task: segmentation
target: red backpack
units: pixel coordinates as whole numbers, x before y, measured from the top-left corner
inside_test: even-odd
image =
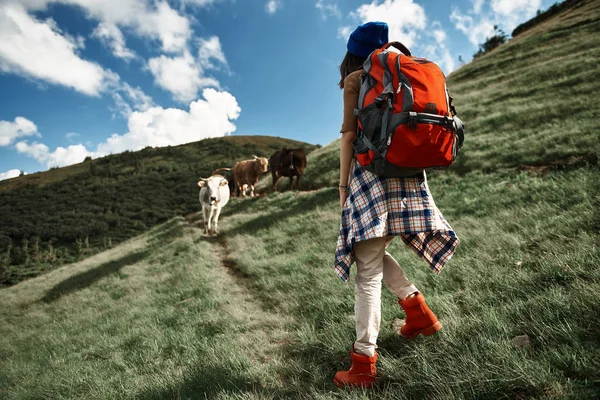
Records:
[[[410,51],[399,42],[392,42],[372,52],[363,65],[364,71],[361,78],[358,106],[355,112],[358,118],[359,130],[354,145],[357,161],[366,169],[378,175],[388,177],[413,176],[427,168],[446,168],[452,164],[464,140],[464,127],[451,103],[452,99],[447,92],[444,74],[437,65],[423,58],[412,57]],[[391,46],[399,49],[403,54],[387,50]]]

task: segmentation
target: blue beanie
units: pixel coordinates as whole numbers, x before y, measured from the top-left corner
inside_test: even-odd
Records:
[[[360,57],[367,58],[372,51],[379,48],[388,43],[388,25],[384,22],[368,22],[357,27],[351,34],[347,44],[347,49],[350,53]]]

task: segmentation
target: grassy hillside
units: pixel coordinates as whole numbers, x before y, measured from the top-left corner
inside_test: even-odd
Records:
[[[312,190],[325,187],[337,187],[339,179],[339,138],[328,145],[313,151],[307,155],[307,166],[301,180],[300,190]],[[273,180],[271,174],[263,176],[256,187],[259,193],[271,193]],[[277,185],[277,191],[285,191],[290,189],[290,182],[288,177],[281,179]]]
[[[402,315],[394,297],[384,289],[382,330],[379,341],[379,378],[373,391],[338,390],[331,381],[336,370],[348,367],[348,353],[354,337],[353,287],[343,285],[331,269],[340,219],[336,185],[337,142],[310,154],[305,188],[325,187],[312,191],[275,193],[263,197],[230,202],[222,213],[219,238],[202,237],[199,214],[176,217],[110,250],[0,291],[0,397],[10,399],[41,398],[80,398],[337,399],[588,399],[600,397],[600,168],[589,154],[599,153],[593,127],[599,108],[593,106],[600,84],[588,75],[598,70],[600,1],[592,1],[554,16],[450,76],[449,87],[468,126],[467,137],[457,165],[448,171],[428,174],[436,203],[462,240],[447,269],[437,277],[396,239],[389,249],[426,297],[445,326],[436,336],[407,340],[396,335],[391,322]],[[527,334],[528,343],[518,347],[512,339]]]
[[[487,172],[524,165],[543,165],[573,157],[579,157],[600,150],[596,122],[600,114],[600,110],[595,104],[599,86],[596,76],[599,70],[600,46],[599,1],[590,1],[573,7],[528,31],[452,74],[448,83],[451,93],[456,99],[459,115],[468,122],[467,143],[455,169],[462,173],[475,170]]]
[[[9,285],[51,269],[66,262],[76,261],[115,245],[177,215],[184,215],[199,209],[197,181],[200,176],[207,176],[218,167],[231,167],[237,160],[250,158],[253,154],[269,157],[275,151],[285,146],[303,146],[308,152],[316,146],[282,138],[258,136],[231,136],[226,138],[210,139],[179,146],[160,148],[149,148],[136,152],[127,152],[81,163],[73,166],[47,171],[0,182],[0,285]]]
[[[111,250],[0,291],[0,355],[0,396],[7,399],[34,398],[190,398],[245,399],[296,398],[308,399],[521,398],[591,398],[596,397],[600,355],[598,339],[598,294],[600,283],[597,227],[590,222],[596,209],[589,192],[597,192],[596,171],[584,169],[551,176],[529,177],[526,173],[497,177],[482,174],[436,181],[435,198],[462,237],[461,249],[439,279],[433,276],[419,259],[395,240],[390,249],[422,291],[445,325],[437,336],[409,341],[398,337],[390,325],[401,314],[394,298],[384,290],[382,331],[380,337],[380,378],[373,392],[337,391],[331,380],[335,371],[348,365],[347,352],[354,336],[352,286],[346,288],[334,275],[331,267],[339,220],[335,189],[280,194],[230,203],[223,213],[220,239],[202,237],[197,214],[189,222],[179,217]],[[511,340],[518,335],[529,335],[531,347],[515,348]],[[459,207],[466,197],[472,201]]]

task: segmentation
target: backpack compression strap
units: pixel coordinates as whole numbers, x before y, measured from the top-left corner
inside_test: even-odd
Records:
[[[391,101],[386,99],[385,110],[383,110],[380,147],[379,149],[361,132],[359,132],[359,137],[368,148],[378,157],[385,159],[388,150],[391,143],[394,131],[387,132],[388,126],[395,127],[406,123],[409,129],[416,129],[419,124],[431,124],[443,126],[456,134],[458,138],[458,146],[461,147],[464,140],[463,125],[458,117],[452,118],[435,114],[411,112],[402,112],[389,115],[392,109]],[[356,110],[355,114],[359,116],[372,110],[378,106],[375,102],[361,110]],[[377,119],[372,117],[371,124],[376,125]],[[371,131],[375,126],[370,126]]]

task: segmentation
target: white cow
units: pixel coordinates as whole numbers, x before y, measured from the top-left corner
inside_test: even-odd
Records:
[[[218,230],[218,220],[221,210],[228,203],[230,196],[230,192],[227,179],[220,175],[213,175],[208,178],[200,178],[198,185],[200,188],[199,199],[202,206],[205,230],[205,234],[210,235],[216,235]]]

